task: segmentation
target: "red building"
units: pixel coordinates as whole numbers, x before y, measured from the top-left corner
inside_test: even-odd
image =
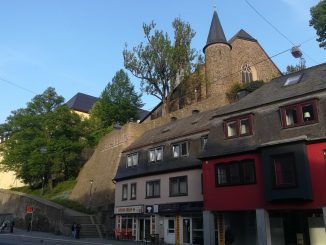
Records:
[[[204,244],[224,244],[228,238],[235,241],[231,244],[326,244],[325,224],[326,212],[326,109],[326,63],[302,71],[274,79],[236,103],[217,109],[212,119],[210,132],[205,151],[202,156],[204,196],[204,227],[206,240]]]

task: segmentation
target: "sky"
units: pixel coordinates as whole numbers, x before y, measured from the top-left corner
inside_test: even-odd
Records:
[[[130,49],[144,41],[144,35],[142,29],[143,23],[148,23],[154,20],[158,28],[167,32],[173,37],[172,20],[178,17],[189,23],[196,33],[191,46],[201,53],[206,42],[215,5],[227,39],[229,39],[242,28],[256,39],[270,57],[277,55],[272,59],[281,71],[285,71],[288,65],[296,65],[299,61],[291,56],[290,51],[284,52],[294,46],[302,44],[300,48],[303,52],[307,68],[326,62],[326,50],[319,48],[314,28],[309,26],[310,8],[318,3],[318,0],[276,0],[272,1],[250,0],[115,0],[0,0],[0,124],[5,122],[11,111],[26,107],[26,103],[30,101],[35,95],[43,93],[48,87],[54,87],[57,93],[64,97],[66,101],[79,92],[98,97],[117,71],[123,68],[123,61],[122,52],[126,43]],[[144,105],[143,109],[150,110],[159,102],[156,98],[144,94],[143,99]],[[140,92],[140,81],[130,74],[129,76],[137,91]]]

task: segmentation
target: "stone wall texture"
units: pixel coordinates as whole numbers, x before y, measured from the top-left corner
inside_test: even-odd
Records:
[[[45,200],[32,197],[26,194],[11,191],[0,189],[0,214],[7,213],[11,213],[14,215],[15,221],[16,226],[24,229],[28,228],[26,222],[31,218],[31,214],[26,214],[26,207],[33,207],[33,215],[32,230],[36,231],[40,231],[65,234],[69,234],[71,232],[65,228],[63,224],[64,222],[64,209],[62,206],[49,202]]]

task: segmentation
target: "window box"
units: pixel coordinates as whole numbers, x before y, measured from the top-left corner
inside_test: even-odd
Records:
[[[307,101],[305,102],[292,105],[285,106],[280,108],[281,117],[282,123],[282,127],[285,128],[289,128],[294,127],[301,126],[318,122],[318,114],[316,100],[312,100],[314,101]]]
[[[228,119],[224,121],[224,130],[225,138],[232,138],[245,136],[250,135],[252,135],[252,114],[248,115],[246,115],[234,118]]]
[[[138,164],[138,153],[131,153],[133,154],[128,154],[127,157],[127,162],[126,166],[129,167],[137,166]]]
[[[176,158],[178,158],[182,156],[188,156],[188,142],[179,142],[181,143],[173,144],[172,147],[173,157]]]
[[[174,177],[170,178],[170,196],[183,196],[188,195],[187,186],[187,176],[182,176],[178,177]]]
[[[216,185],[217,187],[222,186],[243,185],[248,184],[252,184],[256,183],[256,179],[255,170],[254,160],[250,159],[246,160],[238,161],[228,162],[230,163],[217,164],[215,165],[216,179]]]
[[[159,147],[153,148],[149,150],[149,162],[155,162],[162,161],[163,159],[163,147],[161,146]]]
[[[150,181],[146,182],[146,198],[159,198],[160,196],[160,180],[153,180],[155,181]]]

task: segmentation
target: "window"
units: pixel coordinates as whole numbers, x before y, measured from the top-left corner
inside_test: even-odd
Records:
[[[241,71],[241,79],[242,83],[249,83],[253,81],[253,76],[252,71],[249,65],[247,64],[246,64],[242,66]]]
[[[122,200],[127,200],[128,196],[128,184],[124,184],[123,186],[122,184]]]
[[[138,153],[131,153],[133,154],[128,154],[127,157],[127,167],[137,166],[138,164]]]
[[[160,197],[160,180],[154,180],[156,181],[152,181],[146,182],[146,198],[155,198]]]
[[[317,109],[316,100],[312,101],[309,101],[297,104],[281,107],[280,111],[281,111],[282,124],[283,128],[295,127],[318,122],[318,116]]]
[[[301,79],[303,74],[299,74],[301,75],[297,75],[289,77],[287,79],[283,86],[287,86],[299,83]]]
[[[135,200],[136,198],[136,185],[137,187],[136,183],[132,183],[130,186],[130,198],[131,200]]]
[[[274,174],[274,187],[280,187],[278,188],[287,187],[292,187],[296,186],[295,162],[294,154],[290,153],[291,154],[285,154],[274,156],[272,158],[272,166]]]
[[[168,222],[168,233],[175,233],[175,223],[174,219],[169,219]]]
[[[187,189],[187,176],[182,176],[180,177],[176,177],[170,178],[170,196],[181,196],[186,195],[188,194]]]
[[[252,115],[250,114],[251,115],[247,115],[235,118],[227,119],[229,120],[224,121],[224,125],[225,137],[228,138],[240,137],[242,136],[251,135],[252,133]]]
[[[177,158],[183,156],[187,156],[188,154],[188,142],[183,142],[175,144],[172,146],[173,156],[175,158]]]
[[[248,159],[250,160],[245,160],[226,163],[221,164],[217,164],[215,165],[216,177],[216,185],[219,186],[232,185],[251,184],[255,183],[256,179],[255,178],[255,171],[254,160]]]
[[[161,161],[163,158],[163,147],[161,146],[159,147],[157,147],[149,150],[149,162],[154,162]]]
[[[202,136],[201,139],[201,150],[203,151],[205,148],[207,144],[208,140],[208,136],[206,135],[204,136]]]

